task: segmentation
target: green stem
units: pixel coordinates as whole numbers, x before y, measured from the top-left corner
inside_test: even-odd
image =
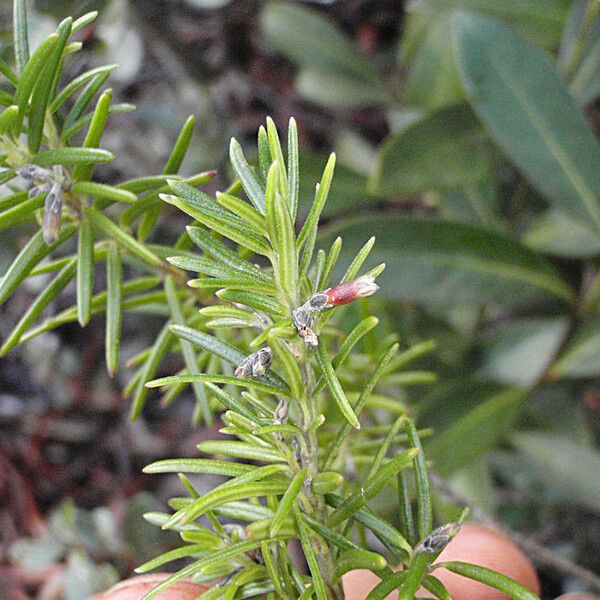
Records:
[[[589,0],[585,13],[572,46],[572,49],[568,56],[563,69],[563,74],[566,80],[570,80],[577,70],[584,55],[589,36],[593,27],[594,23],[600,14],[600,0]]]

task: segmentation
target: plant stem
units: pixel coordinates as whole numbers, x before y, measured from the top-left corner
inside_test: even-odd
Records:
[[[310,473],[305,489],[305,494],[308,500],[313,517],[324,523],[326,515],[326,507],[323,497],[312,492],[310,483],[318,471],[318,445],[316,429],[311,427],[318,415],[317,397],[310,392],[314,386],[314,376],[310,362],[310,352],[302,341],[297,343],[301,358],[303,382],[307,397],[300,402],[300,427],[303,433],[300,448],[300,466],[308,468]],[[340,585],[333,582],[334,563],[332,549],[328,543],[311,530],[310,535],[312,547],[324,581],[335,600],[343,600],[344,595]]]
[[[572,78],[580,64],[586,49],[587,42],[594,23],[600,14],[600,0],[589,0],[586,9],[571,50],[565,62],[563,73],[565,79],[569,80]]]

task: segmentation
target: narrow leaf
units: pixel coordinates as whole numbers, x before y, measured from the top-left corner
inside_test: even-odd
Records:
[[[115,241],[109,243],[109,248],[106,265],[107,271],[107,293],[106,316],[105,349],[107,369],[111,378],[114,377],[118,367],[118,361],[122,319],[122,268],[120,252]]]
[[[84,218],[79,228],[78,247],[77,282],[77,298],[78,320],[82,327],[88,323],[91,315],[91,304],[93,288],[94,260],[94,254],[93,250],[94,242],[93,232],[91,224],[89,220]]]

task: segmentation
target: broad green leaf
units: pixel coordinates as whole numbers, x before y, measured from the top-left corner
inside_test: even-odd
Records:
[[[491,176],[479,182],[466,185],[460,189],[448,190],[441,192],[430,192],[427,198],[433,204],[439,204],[439,216],[446,220],[464,222],[482,226],[489,229],[501,232],[504,228],[500,216],[500,202],[497,184],[492,173]]]
[[[575,74],[572,80],[569,88],[572,95],[583,105],[590,104],[600,93],[600,38],[597,38],[596,42],[588,52]]]
[[[71,164],[75,165],[82,164],[92,164],[109,162],[115,159],[114,155],[110,152],[97,148],[62,147],[45,151],[39,154],[34,158],[33,162],[38,165],[44,167],[60,164]]]
[[[497,571],[478,565],[464,562],[454,561],[449,562],[442,562],[439,566],[459,575],[472,579],[499,590],[514,600],[539,600],[539,597],[516,581]]]
[[[484,453],[509,432],[511,427],[519,416],[524,405],[525,393],[518,389],[510,388],[486,400],[464,416],[459,419],[445,431],[439,434],[426,445],[427,456],[435,465],[436,471],[443,475],[447,475],[459,469]]]
[[[576,504],[600,514],[600,482],[597,475],[600,471],[600,454],[596,449],[581,442],[561,436],[538,433],[518,433],[511,436],[511,441],[531,473],[533,479],[545,485],[555,498],[562,502]]]
[[[472,14],[460,13],[454,16],[457,56],[468,99],[501,148],[551,203],[584,223],[591,221],[596,229],[600,229],[600,203],[597,195],[600,188],[600,147],[582,111],[570,94],[565,84],[545,55],[505,26]]]
[[[430,109],[434,109],[458,103],[464,98],[464,92],[453,56],[451,33],[451,28],[448,16],[444,14],[436,18],[431,18],[421,42],[416,52],[409,71],[404,94],[404,98],[407,104]]]
[[[512,239],[475,226],[432,219],[418,219],[391,214],[374,216],[339,223],[328,231],[324,241],[339,235],[344,238],[346,252],[351,256],[361,248],[369,235],[376,235],[377,242],[370,255],[373,261],[384,261],[387,265],[385,273],[381,277],[381,293],[396,299],[451,305],[459,304],[476,305],[491,304],[508,305],[523,304],[542,298],[551,298],[569,302],[573,301],[573,291],[560,278],[550,263]]]
[[[479,377],[501,383],[519,385],[527,388],[539,381],[554,358],[568,330],[569,324],[567,318],[548,318],[544,319],[514,319],[483,334],[481,346],[481,354],[482,366],[478,373]]]
[[[570,379],[594,377],[600,374],[600,319],[592,318],[584,320],[580,323],[568,344],[552,367],[550,373],[553,377]]]
[[[118,367],[118,363],[122,318],[122,300],[123,292],[122,269],[121,256],[116,242],[110,242],[106,263],[107,275],[106,331],[105,329],[105,349],[107,369],[110,377],[114,377]]]
[[[448,11],[463,10],[488,16],[514,27],[536,43],[546,48],[556,48],[561,37],[571,0],[503,0],[499,2],[491,2],[487,0],[412,0],[409,7],[411,10],[424,11]]]
[[[91,315],[91,305],[93,290],[94,260],[94,240],[92,226],[88,219],[84,217],[79,228],[78,247],[77,276],[77,298],[78,320],[82,327],[88,323]]]
[[[561,210],[548,210],[540,216],[524,234],[521,238],[524,244],[536,251],[561,257],[578,258],[588,258],[600,254],[600,239],[593,229],[589,224],[573,218]]]
[[[327,107],[338,108],[336,107],[362,108],[392,104],[393,99],[390,93],[381,85],[343,73],[334,73],[307,68],[301,70],[295,81],[296,89],[305,99]]]
[[[416,195],[428,190],[458,188],[481,181],[487,177],[491,169],[489,149],[485,133],[469,108],[461,104],[444,108],[426,116],[387,138],[379,152],[376,169],[369,183],[371,193],[379,193],[392,198],[407,194]]]
[[[366,58],[359,53],[337,27],[314,10],[297,5],[274,2],[267,5],[261,16],[261,28],[267,40],[274,48],[304,67],[335,75],[343,74],[374,84],[378,84],[378,78]]]
[[[28,34],[27,17],[26,0],[13,0],[13,18],[14,52],[15,60],[18,72],[22,74],[29,60],[29,45]]]

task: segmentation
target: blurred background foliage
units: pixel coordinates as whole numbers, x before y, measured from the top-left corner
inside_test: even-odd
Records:
[[[112,82],[116,99],[139,106],[125,129],[116,116],[105,132],[104,145],[121,159],[98,170],[107,183],[161,169],[186,115],[197,114],[199,127],[182,171],[220,170],[212,189],[224,189],[230,179],[225,155],[231,135],[249,144],[267,113],[282,124],[293,114],[299,123],[301,147],[301,200],[309,201],[329,151],[337,152],[338,164],[327,208],[325,238],[343,234],[347,255],[357,252],[367,233],[378,236],[372,262],[387,262],[380,295],[372,302],[382,319],[379,334],[398,330],[405,345],[435,338],[438,352],[421,365],[438,373],[438,383],[406,388],[403,398],[423,426],[437,431],[426,449],[436,472],[445,479],[436,499],[443,519],[455,517],[452,493],[467,499],[483,515],[501,521],[562,557],[600,574],[600,276],[600,148],[598,142],[600,79],[600,4],[592,0],[367,0],[284,2],[213,0],[107,0],[103,1],[37,0],[30,11],[32,47],[55,28],[60,18],[100,8],[100,19],[81,33],[85,51],[69,65],[70,77],[97,64],[118,63]],[[103,326],[94,321],[83,332],[76,323],[43,335],[0,360],[0,592],[52,594],[52,574],[61,573],[65,599],[84,598],[165,547],[166,537],[147,532],[140,516],[170,494],[171,480],[141,476],[141,467],[157,457],[192,454],[199,434],[191,425],[192,398],[163,410],[150,401],[144,418],[131,425],[119,390],[126,379],[109,382],[101,365]],[[123,355],[131,358],[151,341],[160,323],[136,314],[124,322]],[[0,333],[6,333],[18,314],[45,283],[31,280],[0,311]],[[548,598],[575,585],[574,573],[551,568],[537,555]],[[0,273],[30,233],[21,229],[0,237]],[[10,2],[0,3],[0,53],[9,56]],[[173,211],[154,235],[170,235],[180,225]],[[63,583],[88,568],[90,589]],[[57,312],[73,303],[74,288],[51,306]],[[165,361],[165,373],[178,366]]]

